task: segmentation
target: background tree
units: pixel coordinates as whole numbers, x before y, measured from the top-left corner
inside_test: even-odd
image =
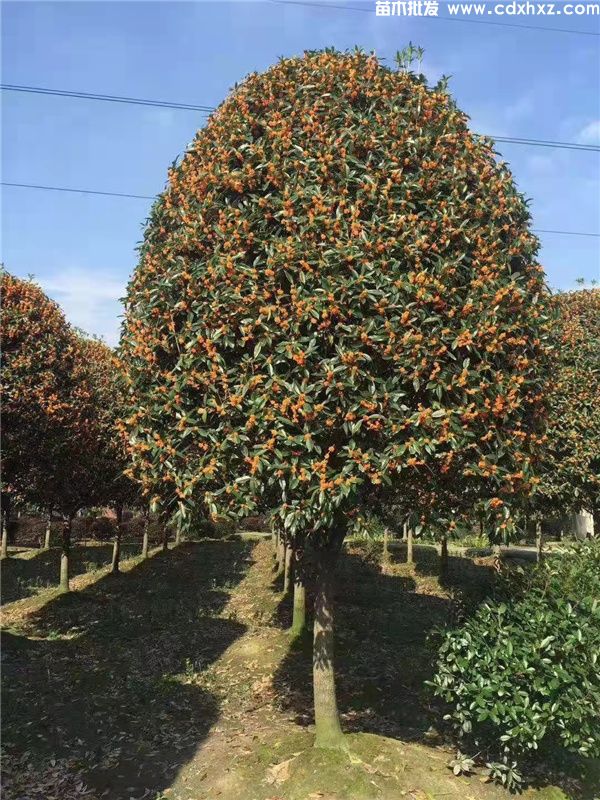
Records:
[[[540,468],[541,483],[533,507],[548,515],[555,514],[562,516],[584,510],[594,515],[600,507],[600,289],[594,288],[558,294],[553,298],[557,314],[553,331],[555,349],[548,394],[549,417],[546,443]]]
[[[154,205],[128,295],[123,345],[136,407],[129,423],[135,458],[148,483],[158,480],[184,517],[195,504],[206,502],[213,513],[249,516],[270,493],[277,500],[272,506],[286,535],[303,534],[313,547],[315,569],[314,686],[317,745],[340,746],[341,736],[334,689],[332,576],[349,523],[377,486],[389,486],[409,504],[418,487],[429,487],[432,502],[439,484],[460,486],[468,496],[483,496],[488,509],[497,510],[530,487],[531,451],[538,439],[542,364],[547,326],[547,296],[527,207],[505,164],[497,162],[491,142],[472,133],[442,84],[429,89],[423,76],[383,67],[373,55],[327,51],[283,60],[263,74],[252,75],[231,94],[196,137],[180,164],[170,170],[168,187]],[[435,505],[420,510],[430,518],[445,511]]]
[[[10,498],[18,497],[43,509],[55,509],[63,515],[61,571],[60,586],[68,590],[68,571],[72,520],[79,508],[96,504],[110,504],[120,507],[135,496],[138,487],[122,473],[127,464],[127,454],[116,426],[123,391],[110,349],[101,342],[88,338],[70,327],[60,309],[33,282],[20,280],[3,271],[1,278],[3,307],[2,331],[3,471],[3,508],[10,508]]]
[[[116,523],[112,561],[112,571],[118,573],[120,562],[123,510],[125,506],[137,506],[141,504],[140,487],[128,474],[130,459],[125,438],[122,431],[122,419],[125,413],[125,386],[120,369],[120,363],[114,351],[100,340],[81,336],[79,341],[80,355],[86,371],[80,376],[89,388],[91,405],[94,411],[87,438],[88,446],[87,456],[93,482],[89,493],[94,503],[110,505],[115,509]]]
[[[65,434],[71,407],[73,373],[76,345],[72,331],[58,305],[49,299],[35,283],[19,279],[2,270],[0,277],[3,309],[1,333],[2,364],[1,379],[3,451],[2,456],[2,487],[4,512],[8,514],[12,498],[17,497],[49,509],[55,498],[51,487],[57,463],[61,462],[69,442]]]

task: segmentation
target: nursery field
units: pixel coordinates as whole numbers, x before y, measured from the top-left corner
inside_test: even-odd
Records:
[[[530,800],[600,800],[600,402],[600,290],[595,286],[554,292],[538,259],[541,245],[526,196],[492,139],[474,132],[443,77],[433,85],[421,71],[423,49],[410,43],[390,61],[365,50],[309,49],[244,78],[201,126],[184,154],[171,163],[165,185],[149,209],[135,267],[126,286],[117,347],[77,329],[35,281],[0,270],[3,304],[1,545],[2,585],[3,799],[12,800],[505,800],[512,792]],[[516,143],[572,147],[567,143],[516,139]]]
[[[140,798],[277,800],[478,799],[507,797],[504,789],[489,783],[480,775],[456,778],[447,766],[455,751],[444,742],[424,684],[434,669],[435,628],[470,614],[492,589],[494,578],[490,564],[451,556],[445,585],[440,587],[433,551],[417,549],[414,569],[395,552],[385,575],[373,546],[349,545],[341,557],[337,579],[336,663],[342,727],[350,734],[345,752],[314,749],[310,691],[311,639],[292,640],[287,630],[292,611],[274,577],[270,542],[208,540],[152,552],[149,560],[124,559],[121,575],[85,568],[104,548],[74,548],[75,574],[72,593],[62,594],[40,587],[34,597],[11,600],[22,580],[34,581],[36,567],[41,583],[55,551],[3,562],[4,611],[3,650],[4,797],[10,800],[21,798]],[[546,766],[535,775],[525,797],[594,799],[594,763],[584,778],[573,762],[568,771],[564,762]]]

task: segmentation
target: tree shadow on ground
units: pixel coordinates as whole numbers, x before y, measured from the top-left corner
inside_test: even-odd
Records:
[[[480,602],[493,591],[495,572],[486,562],[479,564],[468,558],[450,556],[447,576],[442,586],[437,582],[439,556],[430,548],[415,549],[415,566],[406,565],[403,551],[391,550],[389,574],[382,574],[378,550],[369,561],[359,546],[341,554],[336,577],[335,618],[335,659],[337,694],[343,729],[347,732],[365,732],[428,745],[443,743],[444,738],[429,730],[432,724],[437,728],[441,718],[438,710],[432,703],[425,682],[433,677],[439,640],[434,634],[436,629],[455,624],[457,617],[475,613]],[[306,726],[314,723],[312,689],[312,619],[309,620],[305,634],[293,643],[274,679],[280,705],[299,725]],[[593,800],[596,794],[589,788],[600,768],[560,751],[555,769],[551,762],[539,763],[528,775],[531,786],[541,788],[556,784],[577,800]],[[282,598],[278,612],[280,625],[288,628],[291,621],[291,598]]]
[[[12,557],[2,560],[1,605],[34,595],[38,590],[58,587],[59,580],[61,549],[56,547],[48,550],[42,550],[25,558],[19,557]],[[75,545],[71,548],[70,563],[70,575],[74,577],[109,565],[111,561],[113,544],[93,545],[95,546]],[[122,559],[128,558],[139,553],[140,547],[136,544],[123,543],[121,547]]]
[[[87,783],[113,800],[155,796],[170,785],[181,766],[189,760],[219,715],[219,700],[210,691],[185,679],[208,668],[247,628],[220,615],[229,597],[228,591],[242,579],[251,562],[249,555],[252,545],[241,542],[186,544],[139,564],[127,574],[108,575],[80,592],[58,596],[27,620],[27,627],[16,635],[7,633],[3,645],[3,675],[4,747],[17,754],[29,751],[33,758],[76,757]]]
[[[493,583],[493,569],[477,565],[469,559],[451,557],[445,587],[426,578],[438,572],[438,555],[430,548],[415,548],[415,566],[405,565],[405,554],[400,550],[391,550],[389,574],[382,574],[378,554],[367,554],[358,546],[342,552],[337,568],[335,600],[335,652],[338,701],[345,730],[369,732],[409,740],[421,740],[434,718],[424,682],[433,677],[437,640],[431,635],[437,628],[454,623],[457,613],[471,613],[490,591]],[[293,713],[296,721],[304,725],[312,723],[312,643],[310,618],[306,635],[294,643],[276,675],[275,682],[282,706]],[[282,599],[278,611],[279,625],[287,628],[291,623],[291,601],[290,597]],[[313,593],[309,582],[307,589],[309,610]]]
[[[335,600],[335,653],[338,702],[345,730],[369,732],[408,739],[419,739],[430,725],[427,715],[427,705],[422,696],[423,681],[432,674],[432,651],[426,640],[430,631],[447,620],[450,614],[449,601],[443,597],[415,593],[416,581],[411,575],[383,574],[378,564],[364,559],[356,549],[341,555],[337,570]],[[304,725],[312,723],[312,641],[308,633],[293,645],[275,677],[275,683],[281,703],[286,710],[293,712],[296,722]],[[280,613],[284,621],[289,613],[284,607]]]

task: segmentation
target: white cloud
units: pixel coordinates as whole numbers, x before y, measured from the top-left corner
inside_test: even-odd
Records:
[[[110,345],[114,345],[118,342],[122,309],[119,299],[125,295],[125,282],[111,274],[71,267],[49,276],[36,278],[45,292],[61,306],[68,321],[88,333],[102,337]]]
[[[580,143],[587,144],[600,144],[600,120],[595,120],[586,125],[579,133],[577,138]]]

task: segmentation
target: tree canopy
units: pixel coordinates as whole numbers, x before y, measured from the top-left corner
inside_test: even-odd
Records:
[[[600,507],[600,289],[594,288],[556,294],[554,299],[557,315],[553,333],[555,349],[555,360],[549,377],[550,389],[548,396],[549,423],[543,461],[541,467],[542,480],[538,499],[541,505],[551,512],[562,514],[569,511],[586,510],[594,514]]]
[[[438,494],[459,484],[467,496],[484,496],[490,508],[501,508],[513,493],[530,490],[531,450],[538,438],[548,301],[527,205],[489,140],[474,135],[442,84],[429,89],[423,76],[382,66],[374,55],[325,51],[283,60],[264,73],[250,75],[221,105],[169,175],[169,184],[152,209],[136,271],[128,289],[123,348],[136,407],[128,420],[134,455],[144,478],[185,509],[206,501],[214,512],[247,515],[269,496],[287,531],[326,532],[335,516],[353,511],[375,487],[391,484],[407,497],[415,493],[434,510]]]
[[[64,434],[66,425],[71,416],[72,404],[73,372],[76,355],[76,340],[58,305],[49,299],[35,283],[19,279],[2,270],[1,279],[2,301],[2,369],[3,489],[14,495],[39,502],[49,498],[48,480],[57,463],[62,461],[67,442]]]
[[[128,455],[117,425],[121,412],[122,385],[112,351],[103,343],[85,336],[70,326],[56,303],[50,300],[37,285],[2,272],[3,319],[2,324],[3,490],[36,505],[55,508],[69,514],[86,505],[112,503],[135,493],[135,486],[122,474],[128,463]]]

